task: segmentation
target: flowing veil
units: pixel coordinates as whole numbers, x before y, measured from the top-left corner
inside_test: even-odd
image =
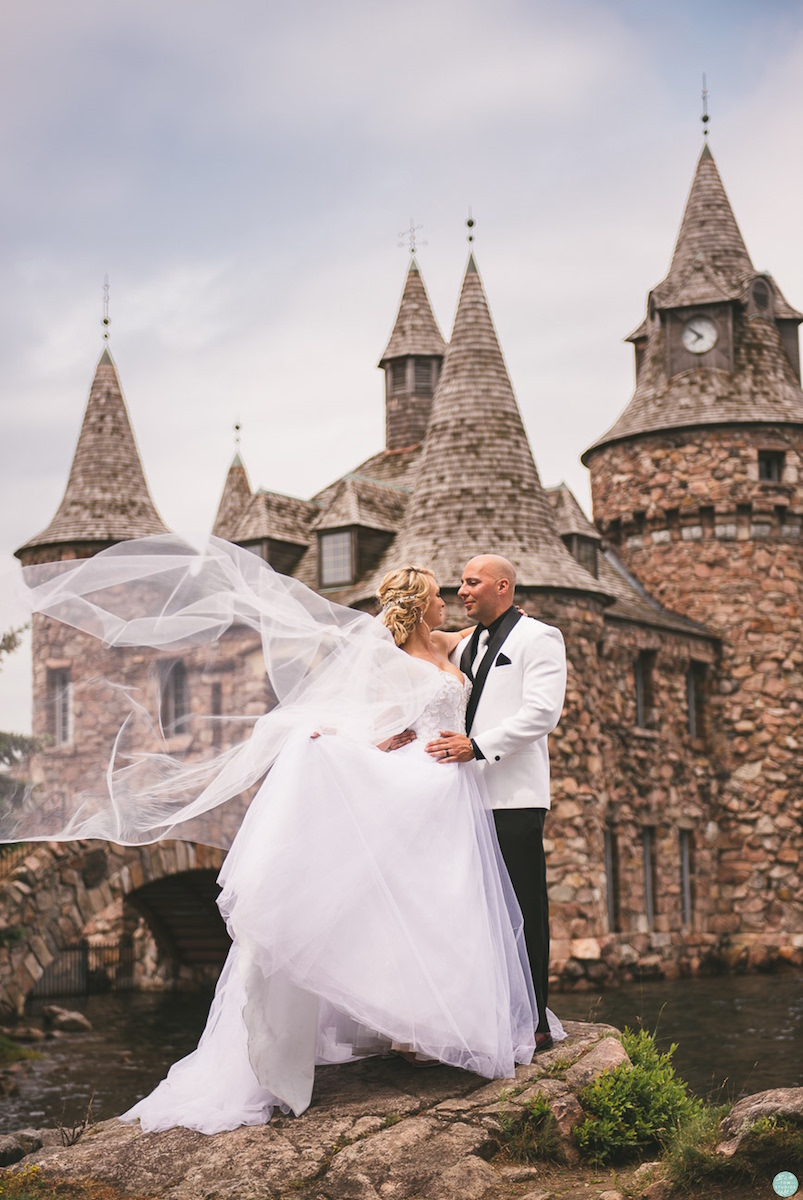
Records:
[[[214,537],[202,553],[169,534],[123,542],[88,559],[25,567],[26,599],[36,620],[50,619],[96,640],[108,649],[103,670],[86,685],[121,718],[103,725],[110,730],[105,747],[95,737],[80,780],[54,800],[46,783],[32,782],[19,800],[0,813],[0,841],[102,838],[123,844],[142,844],[166,838],[189,840],[229,848],[251,794],[294,731],[333,731],[362,744],[376,744],[411,724],[438,688],[435,671],[398,650],[386,628],[372,616],[331,603],[296,580],[278,574],[257,555]],[[152,680],[166,654],[184,656],[196,663],[233,635],[250,637],[254,648],[261,647],[269,697],[263,712],[226,713],[227,730],[241,727],[233,744],[222,748],[217,738],[196,733],[215,716],[195,711],[189,718],[190,734],[177,751],[164,727],[157,690],[126,679],[124,665],[131,658],[150,664]]]

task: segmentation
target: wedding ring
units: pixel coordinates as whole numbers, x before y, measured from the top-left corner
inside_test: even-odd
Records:
[[[447,748],[444,754],[444,758],[449,758],[450,754],[449,750]]]

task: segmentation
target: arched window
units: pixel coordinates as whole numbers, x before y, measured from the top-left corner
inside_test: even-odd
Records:
[[[167,737],[186,732],[189,722],[189,696],[186,669],[181,659],[160,665],[161,693],[161,701],[160,712],[162,728]]]

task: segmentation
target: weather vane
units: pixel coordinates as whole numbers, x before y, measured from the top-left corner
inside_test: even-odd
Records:
[[[401,240],[397,243],[402,249],[408,242],[411,255],[415,256],[417,246],[416,239],[416,233],[423,228],[423,224],[416,225],[411,217],[409,228],[399,233],[398,236]],[[427,242],[421,241],[420,245],[427,245]]]
[[[702,81],[702,92],[703,112],[701,118],[703,129],[704,137],[708,137],[708,124],[709,120],[708,107],[708,91],[706,85],[706,76],[703,72]]]
[[[102,322],[104,329],[103,335],[104,341],[109,341],[111,320],[109,316],[109,279],[107,274],[104,278],[104,286],[103,317]]]
[[[472,215],[471,207],[469,207],[469,214],[465,223],[468,230],[467,240],[470,245],[474,242],[474,231],[475,221]]]

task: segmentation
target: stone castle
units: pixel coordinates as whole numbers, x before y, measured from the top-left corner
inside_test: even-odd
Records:
[[[213,529],[338,602],[373,611],[377,582],[389,567],[412,561],[434,568],[455,628],[465,621],[456,593],[462,565],[474,552],[494,549],[517,564],[519,604],[564,631],[570,664],[565,714],[551,741],[554,809],[547,823],[554,974],[565,986],[590,987],[613,977],[803,963],[803,883],[800,860],[803,807],[803,638],[801,623],[803,406],[797,327],[803,316],[788,304],[772,276],[754,270],[707,143],[700,155],[668,274],[649,294],[644,322],[628,338],[635,350],[636,390],[618,420],[582,455],[592,477],[593,524],[566,487],[542,488],[473,253],[469,258],[450,341],[443,339],[413,255],[392,334],[379,363],[385,377],[386,447],[308,500],[252,488],[239,454],[229,470]],[[105,349],[92,385],[65,496],[51,524],[16,553],[24,563],[88,556],[122,539],[166,531],[147,487],[114,363]],[[34,734],[45,741],[31,768],[42,795],[55,804],[105,752],[117,727],[114,709],[87,681],[107,673],[150,687],[145,657],[104,649],[39,617],[34,624]],[[271,702],[256,642],[236,628],[223,637],[210,664],[188,656],[157,661],[162,718],[172,749],[192,757],[212,738],[225,745],[227,713],[258,713]],[[207,713],[221,718],[211,729],[199,720]]]

